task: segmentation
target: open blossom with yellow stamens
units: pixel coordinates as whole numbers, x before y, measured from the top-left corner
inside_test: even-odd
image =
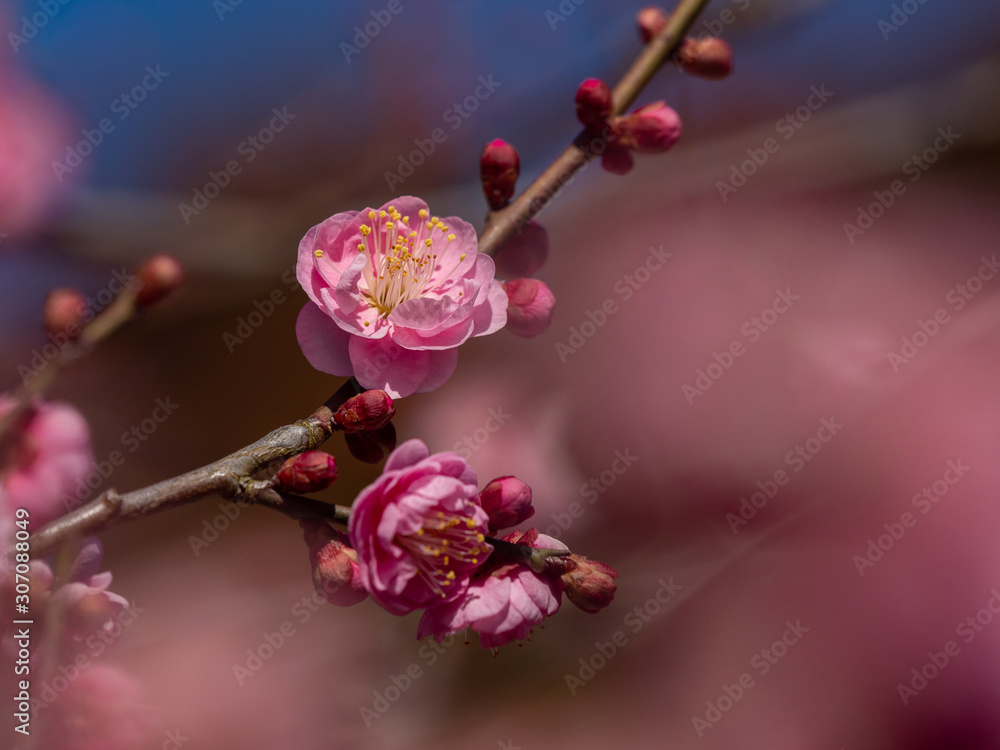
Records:
[[[363,387],[383,389],[393,398],[433,390],[447,381],[457,364],[457,347],[469,338],[493,333],[506,323],[507,298],[495,277],[493,259],[479,252],[475,228],[460,219],[433,217],[423,201],[406,195],[379,208],[334,215],[308,231],[299,246],[297,277],[310,299],[297,319],[296,334],[304,354],[315,368],[335,375],[354,376]]]
[[[464,595],[473,571],[485,562],[493,550],[486,540],[489,518],[480,505],[476,475],[462,458],[451,452],[431,454],[422,440],[414,439],[401,444],[387,459],[382,475],[360,493],[352,507],[348,527],[351,544],[357,552],[361,579],[374,600],[392,614],[403,615],[417,609],[452,602]]]

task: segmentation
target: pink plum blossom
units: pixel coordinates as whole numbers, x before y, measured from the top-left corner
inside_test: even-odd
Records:
[[[560,591],[554,580],[535,573],[520,563],[503,563],[485,575],[479,575],[472,580],[464,596],[452,602],[428,609],[424,614],[418,626],[418,638],[433,636],[438,643],[448,635],[471,628],[480,634],[480,644],[486,648],[497,648],[513,641],[529,637],[532,627],[558,611],[560,606]],[[556,539],[530,529],[524,533],[516,531],[504,537],[503,541],[539,548],[568,551],[567,547]]]
[[[391,613],[401,615],[416,609],[454,601],[463,595],[473,570],[485,561],[493,550],[485,541],[489,520],[479,501],[476,475],[462,458],[451,452],[430,454],[426,445],[417,438],[402,444],[388,457],[382,475],[360,493],[351,510],[348,527],[351,544],[357,552],[361,578],[373,599]]]
[[[4,507],[3,513],[13,514],[18,507],[29,510],[32,525],[46,523],[61,514],[60,499],[75,489],[90,471],[94,461],[87,422],[76,409],[66,404],[45,402],[36,400],[25,415],[14,425],[4,454],[0,454],[0,499]],[[14,402],[8,397],[0,396],[0,417],[14,407]]]
[[[297,277],[310,299],[301,312],[295,327],[299,344],[310,363],[319,370],[338,376],[354,376],[364,388],[383,390],[393,398],[436,389],[452,375],[457,362],[457,347],[471,337],[492,334],[506,323],[507,298],[495,276],[493,260],[478,252],[475,228],[460,219],[432,217],[424,201],[405,195],[378,209],[342,212],[309,230],[298,247]]]

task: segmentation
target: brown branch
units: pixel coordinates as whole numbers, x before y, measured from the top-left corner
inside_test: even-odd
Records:
[[[491,255],[530,219],[541,211],[571,178],[578,171],[597,155],[604,144],[603,137],[583,130],[557,159],[509,205],[490,214],[479,242],[479,251]],[[698,16],[707,4],[709,0],[681,0],[664,29],[649,42],[613,90],[614,115],[620,115],[633,103],[643,89],[676,49]]]
[[[174,508],[214,495],[235,501],[253,497],[255,474],[276,470],[287,458],[318,447],[338,428],[332,417],[338,406],[361,390],[352,377],[326,402],[305,419],[279,428],[257,441],[211,464],[150,486],[120,495],[113,489],[107,490],[93,501],[46,525],[30,537],[31,555],[36,558],[49,554],[70,537],[95,534],[122,523]],[[302,518],[311,512],[315,518],[321,513],[315,506],[284,500],[284,506],[289,515],[298,512]],[[282,503],[267,495],[265,504],[277,509]]]

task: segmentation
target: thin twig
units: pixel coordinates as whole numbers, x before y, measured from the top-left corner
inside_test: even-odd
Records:
[[[479,242],[479,251],[491,255],[529,220],[539,212],[581,168],[597,155],[604,144],[603,137],[583,130],[557,159],[509,205],[490,214]],[[614,115],[620,115],[633,103],[643,89],[676,49],[698,16],[707,4],[709,0],[682,0],[671,16],[665,28],[648,43],[613,91]]]

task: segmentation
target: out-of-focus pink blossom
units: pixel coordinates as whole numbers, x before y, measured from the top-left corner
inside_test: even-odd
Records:
[[[352,507],[349,523],[350,544],[358,551],[361,577],[372,598],[391,613],[402,615],[416,609],[453,601],[464,594],[473,570],[485,561],[493,549],[485,541],[489,517],[479,504],[476,475],[463,458],[452,452],[431,454],[422,440],[414,439],[401,444],[390,456],[380,477],[361,492]]]
[[[367,598],[368,594],[360,576],[357,551],[350,547],[347,535],[334,529],[327,522],[309,519],[300,521],[309,551],[314,586],[329,602],[337,606],[351,606]]]
[[[647,43],[665,27],[669,19],[669,15],[663,8],[656,6],[648,6],[641,9],[637,15],[637,22],[642,40]]]
[[[69,138],[62,124],[64,115],[49,95],[37,85],[7,67],[0,67],[0,232],[21,232],[29,229],[38,221],[49,204],[60,182],[53,174],[52,163],[60,159],[60,152]]]
[[[537,574],[519,563],[503,563],[485,575],[473,579],[465,595],[455,601],[428,609],[424,614],[418,626],[418,638],[432,636],[439,642],[448,635],[469,629],[479,632],[481,645],[486,648],[497,648],[513,641],[528,638],[533,627],[557,612],[560,606],[560,593],[555,582]],[[524,533],[516,531],[504,537],[503,541],[539,548],[567,550],[565,545],[553,538],[531,529]]]
[[[98,572],[103,554],[100,542],[95,538],[89,538],[84,544],[73,566],[70,582],[53,590],[50,605],[57,608],[63,620],[63,629],[61,636],[67,644],[81,644],[94,635],[103,636],[103,640],[115,639],[120,633],[119,623],[123,612],[129,608],[129,602],[123,597],[107,590],[113,579],[110,571]]]
[[[406,195],[378,209],[338,213],[311,229],[300,242],[296,276],[311,300],[301,311],[296,328],[299,344],[310,363],[319,370],[338,376],[355,376],[362,387],[383,389],[393,398],[436,389],[450,377],[457,363],[457,347],[471,337],[494,333],[506,323],[506,296],[494,276],[494,263],[489,256],[479,253],[475,228],[460,219],[431,216],[424,201]]]
[[[75,489],[80,481],[86,477],[94,462],[89,429],[82,415],[70,405],[36,400],[24,417],[15,424],[4,448],[6,454],[0,455],[0,494],[6,513],[13,514],[17,508],[27,508],[33,526],[51,521],[61,513],[60,499]],[[14,407],[14,400],[0,395],[0,417]]]
[[[554,316],[555,297],[545,283],[535,279],[514,279],[503,283],[504,289],[508,296],[508,329],[516,335],[526,338],[530,338],[544,333],[550,325]]]
[[[149,746],[153,728],[152,714],[143,701],[139,684],[117,667],[101,664],[93,664],[79,671],[79,676],[45,708],[40,716],[41,746],[44,750],[130,750]]]
[[[684,39],[677,52],[677,58],[686,73],[712,80],[722,79],[730,75],[732,70],[733,51],[729,44],[722,39],[715,37],[689,38]]]

